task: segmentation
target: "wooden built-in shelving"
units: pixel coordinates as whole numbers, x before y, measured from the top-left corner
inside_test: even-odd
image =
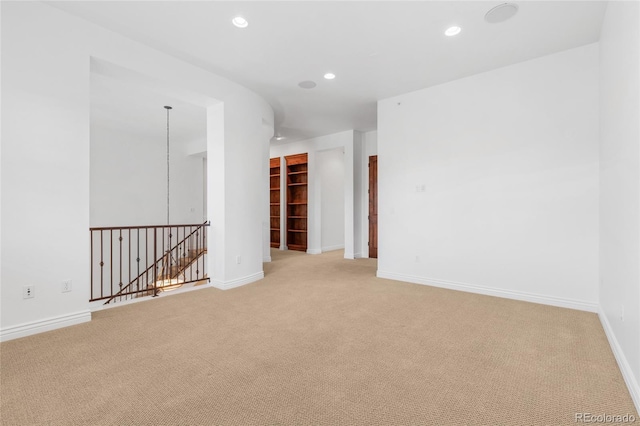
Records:
[[[270,243],[271,247],[280,248],[280,189],[280,157],[270,159]]]
[[[308,211],[307,207],[308,197],[308,155],[305,153],[285,157],[287,173],[287,229],[286,238],[288,248],[292,250],[307,251],[307,227]]]

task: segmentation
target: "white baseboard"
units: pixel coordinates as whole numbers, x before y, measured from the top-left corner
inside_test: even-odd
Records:
[[[267,262],[267,263],[272,261],[272,260],[271,256],[267,256],[263,257],[263,262]]]
[[[144,302],[153,300],[160,297],[166,297],[186,292],[198,290],[206,288],[213,288],[212,283],[206,282],[208,283],[195,286],[188,284],[182,287],[172,290],[159,293],[157,297],[148,296],[140,297],[122,301],[116,303],[104,305],[104,300],[94,302],[90,302],[90,311],[93,312],[109,309],[120,307],[131,304]]]
[[[226,290],[242,286],[259,280],[264,278],[264,273],[265,272],[261,271],[241,278],[239,278],[227,281],[222,281],[211,278],[211,282],[214,287],[222,290]]]
[[[600,306],[599,309],[598,314],[609,343],[618,365],[636,408],[637,411],[640,412],[640,387],[635,377],[627,359],[615,335],[606,315]]]
[[[159,293],[159,297],[165,297],[177,294],[189,292],[193,291],[197,291],[203,289],[209,288],[213,288],[213,285],[209,282],[204,284],[193,286],[181,287],[175,290],[164,292]]]
[[[353,252],[349,252],[349,253],[345,251],[344,255],[344,259],[348,259],[351,260],[355,259],[354,253]]]
[[[368,256],[366,256],[362,253],[354,253],[354,257],[357,258],[368,258]]]
[[[322,250],[318,249],[307,249],[306,253],[309,254],[321,254],[322,252]]]
[[[324,252],[332,251],[342,249],[344,249],[344,245],[342,244],[343,245],[338,245],[322,247],[321,251]]]
[[[597,313],[598,311],[598,304],[580,300],[559,298],[555,297],[516,291],[507,290],[464,283],[435,279],[414,276],[378,270],[376,276],[382,278],[419,284],[486,295],[530,302]]]
[[[83,323],[91,321],[91,312],[88,310],[45,319],[9,327],[0,330],[0,341],[6,341],[36,334]]]

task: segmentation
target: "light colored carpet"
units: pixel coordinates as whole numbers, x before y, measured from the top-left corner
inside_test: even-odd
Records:
[[[272,250],[273,262],[265,265],[266,279],[229,291],[205,289],[97,312],[92,322],[1,344],[1,416],[3,425],[349,425],[573,425],[576,412],[637,415],[596,314],[594,314],[375,278],[376,260],[343,260],[341,251],[315,255]]]

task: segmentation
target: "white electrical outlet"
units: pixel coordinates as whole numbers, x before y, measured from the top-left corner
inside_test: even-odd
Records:
[[[32,285],[28,285],[30,286],[23,286],[23,299],[33,298],[35,296],[34,291],[35,293],[35,287]]]
[[[62,282],[61,291],[64,292],[70,292],[72,289],[72,281],[70,280],[66,280]]]

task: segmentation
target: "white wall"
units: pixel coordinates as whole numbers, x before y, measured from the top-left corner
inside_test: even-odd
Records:
[[[352,253],[353,251],[353,258],[358,258],[362,257],[362,237],[361,232],[363,224],[363,213],[361,200],[366,194],[363,179],[363,169],[364,165],[362,160],[364,153],[364,146],[365,136],[363,132],[358,131],[354,131],[353,154],[353,172],[354,176],[352,192],[353,207],[353,217],[354,239]]]
[[[600,220],[600,316],[628,386],[639,410],[640,406],[640,285],[640,104],[639,98],[640,60],[639,6],[637,2],[609,2],[602,29],[600,44]]]
[[[381,101],[378,106],[379,196],[378,276],[596,311],[598,292],[598,45],[592,44]]]
[[[166,224],[166,193],[167,189],[166,166],[166,139],[155,139],[131,134],[114,127],[106,128],[93,122],[91,126],[90,195],[90,223],[91,227],[110,226],[129,226]],[[171,142],[170,195],[170,220],[172,224],[191,224],[203,222],[203,170],[201,157],[187,156],[183,145],[180,140]],[[203,109],[203,121],[205,116]]]
[[[227,289],[252,282],[263,277],[264,246],[263,228],[266,215],[268,179],[264,164],[268,164],[267,150],[262,146],[269,143],[269,137],[265,135],[262,118],[262,104],[256,104],[253,93],[247,92],[231,97],[224,102],[223,125],[219,121],[207,126],[214,134],[213,138],[208,138],[208,211],[213,223],[214,218],[225,218],[211,229],[212,243],[215,247],[214,254],[219,259],[211,259],[216,267],[211,268],[213,275],[212,282],[219,288]],[[220,268],[220,261],[224,262],[224,268]],[[220,170],[224,172],[221,181]],[[224,233],[220,232],[224,223]],[[219,134],[221,126],[223,134]]]
[[[2,247],[2,311],[0,320],[3,340],[12,326],[55,318],[70,323],[88,320],[88,293],[89,161],[89,59],[76,54],[74,46],[79,44],[73,31],[60,31],[47,22],[48,15],[30,14],[28,10],[46,10],[51,8],[37,3],[26,5],[2,2],[2,10],[2,152]],[[27,285],[35,285],[35,299],[22,299],[22,288]],[[75,291],[60,293],[61,281],[71,279]]]
[[[369,169],[368,165],[370,156],[377,155],[377,131],[370,131],[362,134],[361,178],[361,185],[360,210],[361,214],[360,227],[360,240],[359,251],[357,251],[356,257],[369,258],[369,253],[368,247],[369,239],[369,223],[368,219],[369,203]]]
[[[342,148],[338,148],[330,150],[318,152],[316,159],[318,165],[317,170],[319,180],[321,216],[321,248],[322,252],[344,248],[344,237],[345,209],[344,186],[345,176],[344,153]]]
[[[0,173],[0,271],[2,270],[2,173]],[[2,140],[3,136],[2,129],[2,121],[0,118],[0,166],[2,163],[2,158],[1,154],[2,150]],[[2,56],[0,53],[0,83],[2,80]],[[0,274],[0,300],[2,300],[2,276],[1,271]],[[2,7],[0,7],[0,26],[2,21]],[[2,46],[2,33],[0,30],[0,46]],[[0,117],[2,117],[2,110],[1,106],[2,102],[0,102]],[[1,312],[0,314],[0,322],[1,320]],[[1,322],[0,324],[0,330],[1,328]],[[0,308],[1,310],[1,303]]]
[[[263,239],[262,244],[262,254],[264,262],[271,262],[270,229],[271,224],[270,217],[270,191],[270,163],[265,162],[262,166],[263,182],[263,186],[261,206],[263,211],[262,230]],[[273,136],[273,125],[263,124],[264,137],[267,142],[262,145],[263,157],[270,158],[270,140]],[[285,218],[281,217],[281,221]]]
[[[206,109],[162,93],[156,93],[149,89],[135,86],[114,76],[106,76],[109,65],[94,59],[91,63],[90,90],[91,94],[90,129],[90,223],[91,227],[167,224],[167,112],[162,106],[171,104],[170,120],[170,223],[175,224],[187,224],[202,223],[206,218],[203,214],[203,177],[202,156],[189,154],[197,142],[203,141],[206,149]]]
[[[302,153],[308,153],[308,197],[309,201],[308,210],[308,253],[317,254],[322,252],[321,235],[322,231],[321,216],[320,182],[317,178],[317,152],[340,148],[344,150],[344,237],[345,258],[351,259],[355,257],[355,241],[361,238],[360,227],[355,226],[356,201],[361,197],[361,188],[355,186],[356,162],[354,156],[358,154],[359,136],[356,136],[353,130],[346,131],[301,141],[272,143],[270,151],[271,158]],[[281,237],[281,241],[285,241],[284,233]]]
[[[262,126],[264,122],[273,123],[273,112],[266,102],[251,92],[232,82],[180,61],[39,2],[2,2],[2,9],[2,198],[2,305],[0,336],[3,340],[89,320],[89,220],[90,59],[94,57],[121,66],[158,81],[203,94],[208,99],[217,99],[221,118],[209,132],[224,131],[222,138],[207,137],[209,152],[222,153],[225,157],[208,162],[209,181],[222,177],[208,192],[209,212],[212,223],[209,240],[209,271],[213,282],[222,287],[248,282],[262,277],[261,201],[263,186],[261,163],[268,161],[260,144],[265,143]],[[35,285],[35,299],[22,299],[23,285]],[[61,293],[61,281],[73,280],[73,292]],[[235,262],[236,254],[242,255],[241,265]]]

